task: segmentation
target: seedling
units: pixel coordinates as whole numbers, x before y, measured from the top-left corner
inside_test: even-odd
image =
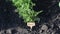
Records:
[[[38,14],[42,12],[43,11],[39,11],[39,12],[33,10],[32,7],[36,5],[35,4],[34,2],[33,4],[31,0],[13,0],[11,1],[15,4],[13,5],[17,7],[17,9],[16,9],[19,14],[20,15],[18,16],[23,18],[25,23],[27,23],[27,27],[28,26],[32,29],[33,26],[35,26],[35,22]]]

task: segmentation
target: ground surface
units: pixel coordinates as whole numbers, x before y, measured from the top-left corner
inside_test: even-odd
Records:
[[[60,34],[60,8],[58,7],[58,2],[55,3],[56,0],[54,0],[54,3],[52,5],[50,4],[51,5],[45,3],[44,5],[43,0],[42,1],[40,1],[40,3],[39,2],[36,2],[36,6],[32,8],[35,8],[34,10],[38,11],[38,10],[40,10],[40,9],[43,10],[43,13],[38,15],[39,18],[40,18],[40,21],[38,20],[38,23],[37,22],[35,27],[33,27],[33,29],[31,30],[30,28],[26,26],[26,24],[24,23],[22,18],[19,18],[19,16],[18,13],[15,12],[16,7],[12,5],[13,3],[9,1],[7,2],[8,1],[2,0],[0,1],[0,34]],[[42,4],[43,6],[42,7],[40,6],[41,5],[40,3],[42,2],[43,4]],[[50,6],[50,8],[48,8]],[[39,0],[38,0],[39,1]],[[52,0],[51,0],[52,1]],[[52,2],[51,2],[52,3]],[[45,4],[46,4],[46,5]],[[48,6],[49,5],[49,6]],[[48,6],[48,7],[47,6]],[[41,8],[40,7],[41,7]],[[36,9],[37,9],[37,10]]]

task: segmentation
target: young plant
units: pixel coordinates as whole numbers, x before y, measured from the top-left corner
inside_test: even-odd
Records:
[[[42,12],[43,11],[36,12],[38,11],[34,11],[32,8],[35,4],[31,2],[33,1],[30,0],[13,0],[11,1],[15,4],[13,5],[16,6],[19,14],[24,20],[25,23],[31,22],[35,22],[38,14]]]

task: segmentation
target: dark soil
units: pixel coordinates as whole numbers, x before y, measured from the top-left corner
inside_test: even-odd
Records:
[[[33,7],[33,10],[38,11],[43,10],[43,12],[36,17],[39,17],[40,18],[40,22],[39,19],[36,24],[36,26],[35,26],[30,30],[31,29],[27,26],[26,25],[23,21],[24,20],[20,17],[19,19],[19,16],[17,12],[15,12],[16,7],[12,5],[14,4],[12,2],[8,0],[9,1],[5,0],[0,0],[0,34],[60,34],[60,9],[58,5],[59,1],[60,0],[32,0],[32,2],[36,3],[36,6]]]

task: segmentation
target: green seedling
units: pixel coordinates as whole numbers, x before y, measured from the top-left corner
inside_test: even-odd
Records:
[[[25,23],[32,22],[36,21],[37,15],[43,11],[38,11],[38,12],[33,10],[32,7],[35,6],[35,2],[34,4],[31,0],[12,0],[13,4],[13,5],[17,7],[17,9],[16,9],[19,14],[19,18],[21,16],[24,20]]]

